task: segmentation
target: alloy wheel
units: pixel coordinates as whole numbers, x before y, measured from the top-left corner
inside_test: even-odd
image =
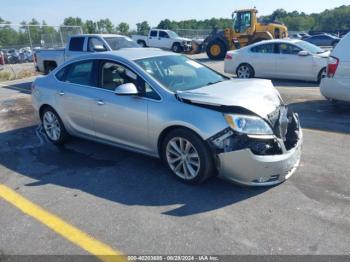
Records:
[[[246,65],[242,65],[242,67],[241,65],[237,71],[237,74],[238,78],[251,78],[251,69],[247,66]]]
[[[59,122],[56,116],[53,112],[49,111],[46,111],[43,117],[43,123],[44,129],[49,138],[54,141],[58,141],[60,137],[61,133],[61,127]]]
[[[178,176],[183,179],[188,180],[194,179],[198,175],[200,168],[200,158],[198,153],[196,149],[191,142],[184,138],[178,137],[173,137],[168,143],[166,149],[166,153],[167,161],[172,171]]]

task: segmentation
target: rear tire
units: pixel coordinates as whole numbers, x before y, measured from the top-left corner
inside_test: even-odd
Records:
[[[167,134],[162,144],[162,158],[166,163],[171,172],[182,182],[189,184],[201,184],[212,176],[216,174],[215,167],[212,154],[211,154],[210,150],[203,140],[195,133],[185,128],[178,128]]]
[[[144,48],[147,47],[147,46],[145,42],[145,41],[140,40],[136,43],[139,45]]]
[[[248,64],[241,64],[237,69],[236,71],[237,77],[238,78],[244,79],[253,78],[255,73],[253,67]]]
[[[323,80],[322,79],[327,77],[327,70],[326,68],[322,68],[318,75],[318,78],[317,83],[319,83]]]
[[[50,107],[46,107],[43,111],[41,115],[41,119],[44,130],[47,137],[53,144],[58,145],[62,145],[68,141],[70,137],[64,126],[63,122],[62,121],[58,115],[55,110]]]

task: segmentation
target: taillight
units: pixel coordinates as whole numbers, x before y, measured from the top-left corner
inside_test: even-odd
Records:
[[[333,78],[335,74],[339,64],[339,59],[335,57],[331,57],[333,56],[329,57],[327,71],[327,75],[329,78]]]
[[[228,60],[232,60],[233,58],[231,54],[226,54],[225,59]]]
[[[35,89],[35,85],[34,80],[31,84],[31,89],[32,93],[33,93]]]

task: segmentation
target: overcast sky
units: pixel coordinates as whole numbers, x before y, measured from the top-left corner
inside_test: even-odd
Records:
[[[24,20],[29,21],[32,17],[40,21],[44,20],[50,25],[60,25],[65,17],[73,16],[77,16],[83,19],[98,20],[102,18],[109,18],[116,25],[122,22],[126,22],[130,24],[131,28],[135,28],[137,23],[145,20],[149,22],[151,26],[156,26],[160,20],[167,18],[173,20],[197,19],[197,20],[215,17],[218,18],[229,18],[233,10],[237,9],[246,8],[257,7],[260,15],[264,15],[271,14],[276,8],[282,8],[288,11],[292,11],[296,10],[308,13],[318,12],[343,5],[350,5],[350,0],[345,1],[343,0],[290,0],[286,1],[276,0],[202,0],[103,0],[56,0],[52,1],[32,0],[11,0],[1,5],[1,9],[0,17],[13,23],[17,24]]]

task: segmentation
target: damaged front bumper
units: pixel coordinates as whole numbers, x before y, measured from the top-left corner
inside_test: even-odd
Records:
[[[297,146],[286,153],[281,155],[271,155],[263,156],[255,155],[248,149],[219,154],[219,163],[220,175],[228,179],[241,184],[252,186],[272,186],[283,182],[292,176],[296,169],[299,165],[301,156],[302,140],[302,133],[300,129],[300,137]]]
[[[240,184],[251,186],[272,186],[283,182],[292,176],[299,165],[301,157],[301,152],[303,140],[303,135],[299,123],[299,119],[297,115],[293,114],[294,127],[290,131],[293,143],[291,144],[275,136],[272,143],[277,145],[276,149],[272,148],[259,154],[251,145],[255,143],[254,140],[250,145],[251,148],[247,147],[230,150],[226,150],[217,153],[217,166],[219,171],[219,175],[225,178]]]

